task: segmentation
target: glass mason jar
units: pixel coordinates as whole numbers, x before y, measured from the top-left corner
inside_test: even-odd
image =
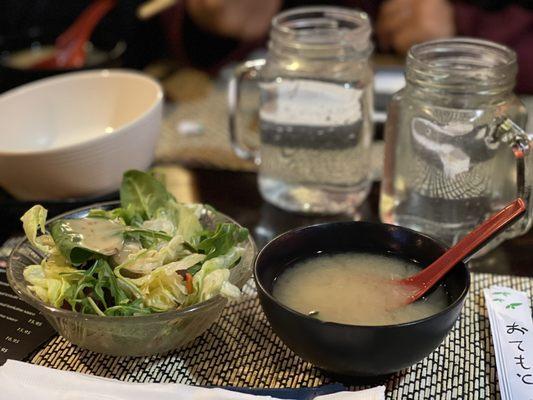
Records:
[[[236,154],[259,164],[258,185],[263,198],[273,204],[290,211],[333,214],[354,211],[365,199],[370,187],[369,149],[373,134],[372,114],[373,104],[373,73],[369,64],[369,57],[373,48],[370,38],[371,28],[368,15],[355,10],[336,7],[301,7],[282,12],[272,20],[267,59],[249,61],[236,69],[235,76],[229,85],[230,137]],[[241,82],[249,78],[258,79],[260,91],[259,128],[260,132],[260,149],[252,149],[239,134],[237,124]]]
[[[531,210],[531,157],[526,157],[529,149],[529,139],[522,129],[526,123],[527,115],[524,106],[513,93],[517,68],[515,53],[508,48],[491,42],[464,38],[428,42],[412,47],[407,57],[406,87],[395,94],[389,107],[388,118],[385,128],[385,169],[381,188],[380,213],[382,221],[412,228],[440,239],[450,245],[455,243],[482,221],[518,196],[524,198]],[[529,212],[521,221],[492,243],[491,249],[504,238],[524,233],[530,226]]]

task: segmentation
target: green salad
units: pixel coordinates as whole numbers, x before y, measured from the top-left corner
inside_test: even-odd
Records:
[[[39,205],[33,207],[21,218],[26,236],[33,246],[45,255],[40,264],[27,266],[23,272],[31,290],[44,302],[52,306],[100,316],[123,316],[142,315],[176,309],[202,302],[220,294],[228,298],[237,298],[241,291],[229,281],[230,269],[238,263],[244,250],[244,242],[248,237],[248,231],[232,223],[220,223],[213,229],[205,229],[199,219],[208,206],[179,203],[153,175],[133,170],[125,173],[120,190],[120,207],[110,210],[94,209],[84,218],[55,220],[45,229],[47,210]]]

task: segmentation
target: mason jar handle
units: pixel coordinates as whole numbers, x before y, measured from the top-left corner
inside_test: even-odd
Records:
[[[513,152],[516,162],[516,172],[517,196],[523,199],[526,203],[526,211],[522,220],[523,222],[519,224],[519,230],[510,230],[520,234],[524,233],[529,229],[531,222],[531,211],[532,207],[531,200],[532,194],[531,179],[528,179],[533,172],[531,169],[531,163],[526,160],[529,156],[531,148],[531,141],[527,133],[519,126],[509,118],[504,117],[498,123],[495,130],[493,139],[508,144]]]
[[[258,149],[253,149],[241,142],[237,126],[237,121],[240,107],[241,85],[244,80],[252,78],[257,79],[260,71],[266,63],[266,59],[258,59],[248,61],[236,67],[228,86],[229,127],[230,142],[234,152],[238,157],[255,162],[256,164],[260,164],[260,155]]]

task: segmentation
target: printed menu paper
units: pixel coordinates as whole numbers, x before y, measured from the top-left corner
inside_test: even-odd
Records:
[[[5,269],[6,260],[0,257],[0,365],[4,364],[7,359],[23,360],[27,357],[41,346],[46,341],[56,334],[55,332],[42,315],[36,310],[24,302],[16,295],[8,284]]]

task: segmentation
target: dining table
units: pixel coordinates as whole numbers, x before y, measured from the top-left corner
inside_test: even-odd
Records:
[[[424,360],[398,373],[370,380],[333,376],[300,359],[275,336],[261,311],[252,279],[244,286],[242,299],[228,304],[219,320],[206,332],[185,347],[166,354],[143,357],[115,357],[93,353],[70,344],[52,332],[37,346],[21,358],[34,364],[134,382],[176,382],[197,385],[266,388],[300,388],[334,384],[354,390],[379,384],[385,384],[387,398],[396,399],[486,399],[499,398],[496,363],[482,291],[492,285],[504,285],[533,294],[533,230],[526,234],[506,241],[487,254],[470,260],[471,288],[460,318],[444,342]],[[379,199],[383,145],[383,124],[376,124],[376,141],[372,152],[374,180],[366,200],[354,213],[337,215],[310,215],[287,212],[263,200],[257,187],[257,165],[240,160],[232,154],[227,133],[227,112],[225,102],[225,82],[211,80],[197,70],[180,71],[166,76],[163,82],[167,98],[163,127],[153,167],[179,201],[205,203],[230,216],[249,230],[259,250],[274,237],[291,229],[325,222],[350,220],[379,221]],[[8,262],[8,255],[21,236],[20,216],[33,202],[15,200],[6,193],[0,192],[0,267]],[[54,215],[92,203],[117,199],[117,192],[82,199],[50,200],[41,202]],[[255,129],[253,105],[249,105],[250,120],[242,123],[251,131]],[[161,68],[154,67],[150,70],[156,77]]]

